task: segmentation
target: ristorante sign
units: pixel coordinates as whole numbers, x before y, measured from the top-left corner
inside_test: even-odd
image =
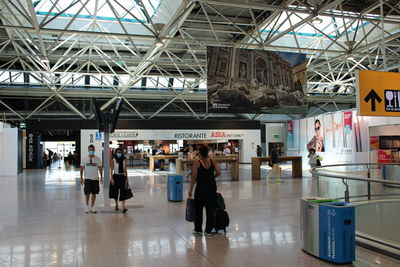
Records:
[[[205,133],[175,133],[174,135],[176,139],[207,139],[207,134]]]
[[[116,130],[113,134],[109,135],[111,140],[193,140],[226,139],[243,139],[245,135],[248,130],[185,130],[181,130],[178,129],[174,130]]]

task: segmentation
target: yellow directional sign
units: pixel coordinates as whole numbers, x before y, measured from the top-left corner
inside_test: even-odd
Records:
[[[365,71],[361,70],[357,72],[357,103],[358,115],[367,116],[400,116],[400,73],[373,71]]]

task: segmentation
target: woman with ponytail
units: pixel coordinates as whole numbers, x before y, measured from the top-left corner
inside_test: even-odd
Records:
[[[122,149],[117,148],[112,159],[110,169],[111,175],[109,193],[109,198],[115,199],[115,211],[119,210],[118,203],[118,195],[119,197],[119,201],[123,202],[122,203],[122,210],[125,214],[128,210],[125,205],[125,201],[133,196],[130,187],[129,187],[127,171],[125,158],[123,154]]]

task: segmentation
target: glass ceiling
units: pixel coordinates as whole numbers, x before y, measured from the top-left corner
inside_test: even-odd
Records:
[[[311,24],[306,23],[292,31],[287,34],[306,37],[329,37],[333,39],[339,38],[346,35],[346,30],[348,35],[353,32],[358,28],[362,28],[362,25],[358,24],[353,20],[338,18],[327,16],[317,16],[323,21],[314,28]],[[280,16],[271,23],[269,23],[261,33],[270,34],[268,33],[278,34],[290,28],[297,23],[308,17],[308,15],[300,13],[292,14],[289,16],[283,12],[281,16]],[[368,22],[364,22],[363,27],[371,23]],[[277,25],[275,29],[271,29],[273,25]],[[346,29],[346,25],[350,25],[352,26]]]
[[[123,22],[138,22],[138,20],[148,23],[150,19],[156,12],[162,1],[163,0],[129,0],[131,1],[123,0],[110,0],[108,5],[107,0],[89,0],[86,5],[84,5],[85,1],[75,0],[76,1],[66,0],[59,1],[51,0],[33,0],[33,5],[37,15],[45,16],[50,12],[49,16],[55,16],[60,13],[63,12],[59,17],[66,17],[71,18],[78,13],[77,18],[86,19],[91,19],[96,18],[97,20],[110,21],[117,21],[117,17]]]

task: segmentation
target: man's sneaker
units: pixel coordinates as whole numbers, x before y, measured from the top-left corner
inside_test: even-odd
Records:
[[[211,232],[209,233],[205,232],[206,237],[207,236],[211,236],[215,235],[215,232]]]
[[[85,214],[86,212],[87,214],[91,211],[90,210],[89,206],[86,206],[85,210]]]
[[[196,235],[204,235],[202,234],[204,233],[200,232],[193,230],[193,234]]]
[[[92,207],[90,212],[93,213],[97,213],[97,209],[96,211],[95,207]]]

